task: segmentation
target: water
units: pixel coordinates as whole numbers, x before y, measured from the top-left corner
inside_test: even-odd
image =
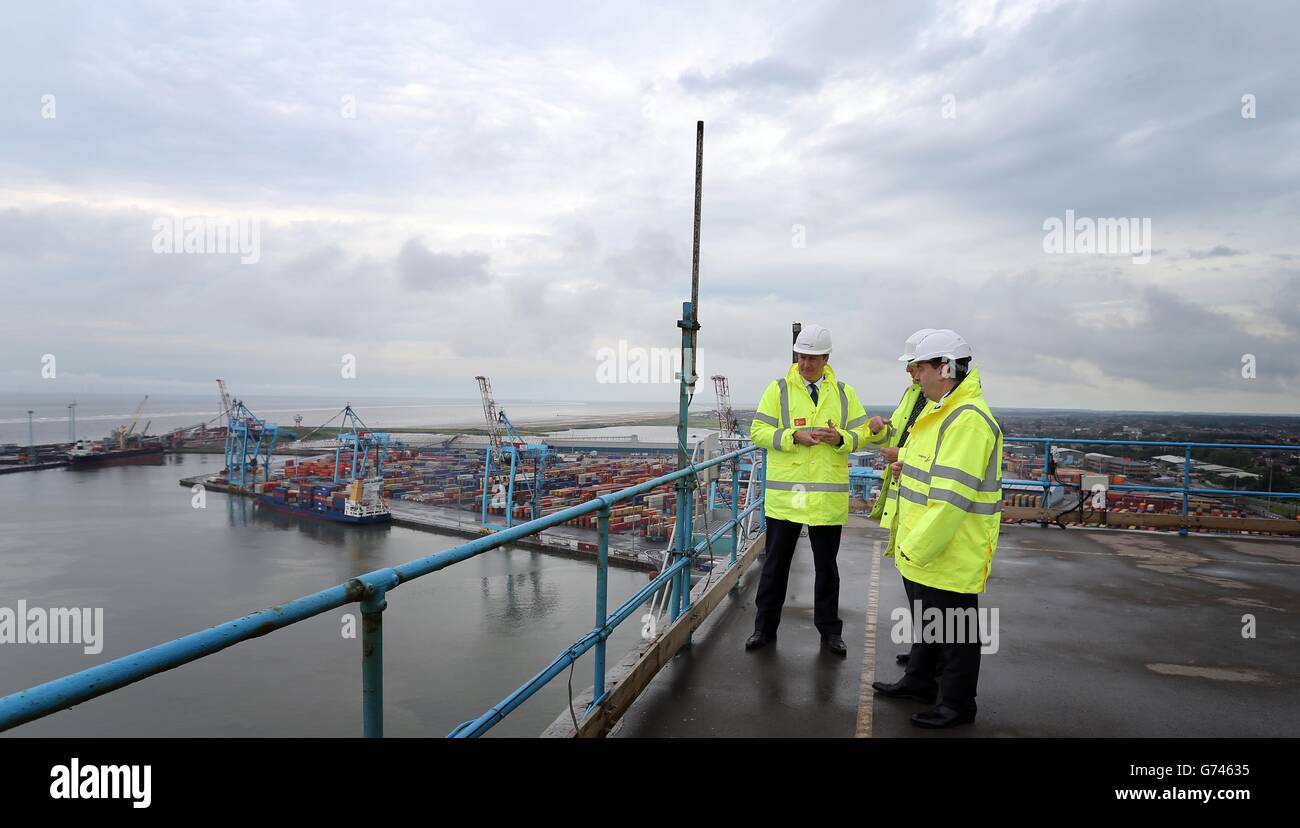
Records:
[[[20,598],[30,607],[103,607],[103,652],[91,656],[74,644],[0,644],[0,696],[346,581],[357,575],[452,547],[464,540],[397,527],[348,527],[257,512],[247,500],[209,492],[205,509],[191,508],[191,491],[176,484],[179,478],[219,469],[222,458],[214,455],[170,455],[160,465],[111,467],[82,472],[60,469],[0,476],[0,606],[15,609]],[[407,584],[390,593],[384,633],[386,734],[392,736],[443,736],[461,722],[477,717],[548,663],[594,624],[595,566],[583,561],[520,549],[499,549]],[[19,736],[355,736],[361,734],[360,612],[354,604],[248,642],[11,731]],[[567,699],[564,675],[494,728],[493,735],[537,736],[564,709]],[[610,568],[610,609],[647,583],[644,572]],[[635,644],[639,633],[635,617],[620,627],[608,642],[610,664]],[[592,683],[592,653],[581,658],[572,677],[575,694]],[[357,616],[358,639],[342,638],[342,615]]]
[[[548,436],[558,438],[617,438],[636,437],[639,442],[657,442],[672,443],[677,440],[676,426],[635,425],[637,426],[616,426],[576,429],[549,432]],[[687,429],[687,445],[692,447],[699,441],[716,432],[717,428],[702,428],[692,427]]]
[[[28,410],[33,410],[32,427],[36,444],[69,441],[69,403],[75,401],[76,434],[80,438],[101,439],[117,426],[129,424],[144,395],[25,393],[0,392],[0,444],[28,445]],[[354,409],[371,428],[428,427],[476,427],[483,424],[483,410],[480,400],[377,398],[351,401]],[[538,425],[587,418],[645,413],[674,413],[677,409],[671,404],[563,401],[498,400],[516,425]],[[137,432],[148,426],[150,434],[155,435],[205,422],[213,427],[225,424],[218,419],[220,404],[215,389],[211,396],[150,395],[140,416]],[[304,432],[325,423],[341,411],[345,401],[337,398],[250,396],[243,401],[256,415],[287,428],[294,428],[294,415],[302,414]]]

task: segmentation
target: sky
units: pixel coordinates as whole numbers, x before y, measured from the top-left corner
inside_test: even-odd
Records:
[[[1300,49],[1300,7],[1286,2],[644,3],[326,2],[33,4],[7,10],[0,52],[0,391],[211,393],[217,376],[239,394],[473,397],[483,373],[501,398],[673,402],[676,382],[625,382],[681,343],[676,321],[690,295],[696,120],[705,121],[699,303],[700,398],[712,404],[711,374],[727,375],[737,407],[749,406],[788,365],[791,321],[823,324],[833,333],[832,365],[868,404],[893,404],[907,380],[896,357],[915,328],[954,328],[972,344],[991,406],[1284,413],[1300,411]],[[198,219],[245,230],[249,256],[191,234],[192,251],[164,231]],[[1151,229],[1094,253],[1078,236],[1081,218]],[[1071,253],[1051,247],[1048,228],[1071,215]]]

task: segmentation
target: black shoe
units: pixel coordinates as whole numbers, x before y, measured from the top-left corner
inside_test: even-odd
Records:
[[[919,688],[913,684],[906,678],[894,683],[873,682],[872,686],[876,693],[892,698],[908,699],[932,704],[936,701],[938,693],[937,686],[929,689]]]
[[[911,720],[913,725],[918,727],[939,729],[952,727],[958,725],[972,723],[975,719],[975,711],[958,709],[945,704],[941,703],[930,710],[912,715]]]
[[[756,631],[745,641],[745,650],[752,650],[759,649],[776,640],[776,633],[766,634],[761,631]]]
[[[903,653],[896,656],[896,663],[902,665],[906,665],[909,661],[910,657],[910,653]]]
[[[821,640],[823,648],[836,655],[841,657],[845,657],[847,652],[846,646],[841,636],[837,635],[824,635]]]

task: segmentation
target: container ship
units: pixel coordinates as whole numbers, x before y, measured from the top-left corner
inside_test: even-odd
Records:
[[[391,515],[383,497],[383,479],[379,477],[338,482],[312,477],[287,476],[253,485],[249,487],[259,508],[309,518],[353,524],[374,524],[391,522]],[[292,476],[293,465],[291,461],[288,467]]]

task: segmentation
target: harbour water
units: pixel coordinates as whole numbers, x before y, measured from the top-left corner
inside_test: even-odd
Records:
[[[357,575],[455,546],[464,540],[398,527],[349,527],[258,512],[248,500],[210,492],[202,509],[177,479],[221,468],[218,455],[170,455],[159,465],[109,467],[81,473],[62,468],[0,477],[0,606],[103,608],[103,652],[90,656],[77,644],[0,644],[0,696],[346,581]],[[388,736],[443,736],[461,722],[481,715],[594,625],[595,564],[529,550],[503,548],[402,586],[390,594],[384,629],[386,732]],[[361,734],[360,615],[354,605],[278,631],[14,730],[13,736],[355,736]],[[568,698],[564,680],[553,682],[491,732],[495,735],[536,736],[563,710]],[[611,567],[609,591],[612,608],[647,582],[646,572]],[[633,618],[618,629],[608,643],[611,662],[636,643],[639,630]],[[591,684],[590,652],[578,664],[572,678],[574,694]],[[356,616],[358,638],[343,638],[345,612]]]
[[[94,439],[104,437],[116,426],[129,424],[144,395],[106,394],[77,395],[46,392],[34,393],[0,392],[0,444],[28,444],[28,410],[32,410],[34,439],[38,444],[68,441],[69,428],[68,403],[75,401],[76,436]],[[483,411],[480,399],[371,398],[351,401],[358,414],[371,428],[432,427],[482,427]],[[675,404],[520,400],[500,399],[500,403],[516,425],[546,425],[607,416],[614,417],[655,412],[675,414]],[[212,427],[225,424],[218,419],[219,403],[214,382],[213,393],[207,396],[175,395],[150,395],[140,416],[137,432],[149,424],[149,435],[206,422]],[[343,398],[286,397],[249,395],[244,401],[255,414],[288,429],[294,427],[294,415],[302,414],[302,432],[324,423],[343,409]]]

